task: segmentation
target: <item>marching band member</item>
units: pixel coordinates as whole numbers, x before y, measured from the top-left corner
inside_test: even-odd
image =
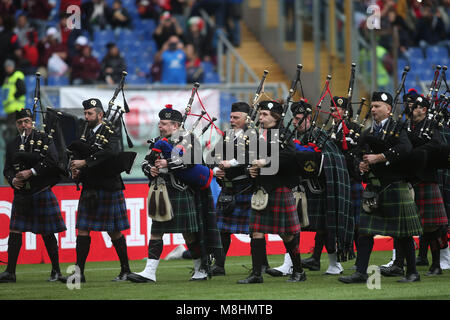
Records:
[[[344,145],[344,128],[342,123],[344,123],[348,130],[356,130],[356,124],[347,120],[353,118],[353,112],[351,104],[349,104],[348,98],[336,96],[332,98],[337,109],[332,113],[335,117],[339,116],[343,118],[337,129],[336,138],[336,144],[340,149],[346,160],[351,186],[351,208],[354,218],[354,232],[353,241],[357,251],[358,247],[358,227],[361,208],[361,203],[363,190],[362,179],[354,163],[354,159],[351,155],[352,149],[354,149],[356,145],[353,139],[346,134],[345,137],[346,140]],[[349,259],[355,258],[354,250],[352,245],[349,252]],[[329,106],[334,108],[334,103]],[[343,116],[347,113],[347,117]]]
[[[26,150],[31,150],[30,155],[36,155],[30,144],[33,138],[31,133],[38,134],[33,127],[32,113],[30,109],[24,109],[15,112],[16,126],[20,135],[8,144],[6,151],[6,159],[3,173],[6,179],[14,190],[14,197],[9,228],[10,232],[8,242],[8,263],[6,271],[0,274],[0,283],[7,282],[17,282],[15,273],[17,261],[22,244],[22,232],[32,232],[36,234],[41,234],[52,264],[51,274],[48,281],[66,281],[60,271],[57,239],[54,234],[62,232],[66,230],[58,202],[51,188],[60,180],[57,168],[58,162],[57,150],[51,140],[48,146],[48,150],[43,158],[42,156],[31,164],[22,162],[17,156]]]
[[[283,112],[282,106],[274,101],[261,101],[258,106],[259,112],[259,120],[263,129],[258,142],[258,156],[262,149],[266,148],[268,157],[274,157],[279,161],[278,170],[274,175],[262,175],[260,170],[270,164],[267,158],[260,158],[254,161],[249,169],[250,176],[255,179],[256,190],[253,195],[249,230],[252,234],[251,240],[252,272],[248,278],[237,281],[240,284],[263,283],[263,278],[261,272],[261,267],[264,261],[264,249],[265,245],[264,234],[268,233],[281,235],[284,245],[291,258],[293,265],[293,270],[291,276],[287,281],[298,282],[306,280],[306,274],[302,268],[299,250],[300,226],[294,198],[291,188],[295,185],[296,178],[290,170],[295,166],[294,147],[291,142],[283,149],[279,148],[277,155],[274,148],[280,141],[272,140],[275,136],[272,130],[276,128]]]
[[[80,181],[83,185],[78,207],[76,226],[78,232],[76,242],[76,264],[79,268],[80,282],[86,282],[84,271],[85,263],[89,253],[91,241],[90,231],[106,231],[111,238],[112,242],[120,261],[121,269],[120,274],[112,281],[126,281],[130,271],[128,259],[126,240],[121,231],[129,229],[129,225],[125,200],[123,191],[125,187],[120,174],[107,172],[102,166],[104,162],[117,157],[119,146],[119,140],[118,135],[112,134],[108,142],[99,150],[95,149],[94,153],[83,159],[72,160],[70,167],[73,179]],[[85,118],[89,130],[86,137],[86,142],[89,146],[93,146],[102,129],[105,113],[101,101],[95,98],[91,98],[82,102]]]
[[[425,248],[430,246],[432,258],[432,263],[429,270],[425,275],[437,275],[442,274],[442,270],[440,266],[440,241],[442,230],[446,230],[448,222],[443,199],[438,185],[437,170],[431,167],[428,160],[422,169],[415,167],[411,172],[410,182],[413,184],[416,203],[424,232],[421,239]],[[443,139],[439,131],[435,128],[433,131],[432,139],[428,141],[421,139],[419,133],[430,107],[430,101],[419,95],[410,111],[411,122],[410,129],[408,136],[413,146],[413,155],[417,152],[425,153],[427,160],[432,157],[434,152],[439,152],[441,144],[444,144]],[[417,164],[421,161],[410,161]]]
[[[321,174],[317,178],[311,179],[302,179],[301,184],[306,193],[309,226],[302,231],[316,231],[316,245],[313,254],[310,258],[302,260],[302,266],[313,271],[320,271],[320,257],[324,244],[328,252],[329,264],[325,274],[339,274],[343,272],[343,267],[338,261],[338,251],[342,251],[350,245],[353,234],[353,216],[350,212],[350,181],[344,157],[335,143],[329,139],[324,143],[324,135],[319,128],[313,128],[311,120],[311,105],[301,100],[291,106],[294,118],[293,123],[296,128],[295,137],[301,144],[310,131],[319,144],[324,144],[321,148],[323,157]]]
[[[195,154],[202,154],[192,134],[184,138],[189,142],[185,145],[193,145],[190,163],[184,163],[182,158],[172,156],[174,152],[167,153],[156,147],[167,148],[178,147],[186,152],[185,147],[179,147],[177,137],[183,134],[181,127],[183,116],[179,111],[173,109],[171,105],[168,105],[158,113],[160,120],[158,124],[160,136],[148,153],[142,165],[142,170],[149,179],[150,186],[148,204],[149,215],[152,219],[151,234],[148,247],[148,259],[143,272],[129,274],[128,279],[137,283],[156,282],[156,272],[163,249],[163,233],[182,233],[188,248],[194,261],[194,273],[190,280],[206,280],[208,276],[208,263],[205,259],[205,247],[212,248],[220,248],[220,237],[216,225],[214,206],[209,186],[210,178],[203,186],[203,190],[189,182],[186,176],[187,172],[193,168]],[[212,178],[212,174],[208,177]]]
[[[407,275],[398,282],[409,282],[420,281],[420,277],[416,269],[414,246],[412,236],[422,234],[422,229],[415,204],[410,191],[410,187],[406,180],[406,174],[402,162],[410,153],[412,146],[404,129],[400,131],[398,138],[394,136],[389,137],[385,140],[382,139],[383,127],[386,123],[392,109],[393,99],[388,92],[374,92],[371,101],[371,112],[373,120],[372,128],[364,131],[358,144],[364,154],[359,164],[359,170],[365,174],[363,178],[367,185],[363,195],[363,209],[361,213],[359,229],[360,234],[358,241],[359,247],[356,263],[356,272],[349,276],[340,277],[339,281],[346,283],[365,283],[368,278],[367,270],[374,242],[373,236],[377,234],[397,238],[399,253],[406,258],[407,264]]]
[[[251,197],[253,193],[253,189],[251,181],[246,170],[248,159],[248,147],[243,137],[248,128],[246,121],[250,106],[245,102],[234,102],[231,107],[230,120],[232,141],[220,140],[222,149],[217,152],[215,147],[210,155],[216,159],[213,172],[222,188],[218,198],[218,205],[216,209],[217,219],[217,226],[221,233],[221,238],[223,249],[223,253],[215,257],[215,263],[212,267],[211,272],[215,275],[225,275],[225,261],[227,253],[231,243],[231,234],[235,233],[244,234],[249,234],[249,218],[251,211]],[[238,163],[239,152],[244,152],[246,156],[245,163]],[[265,253],[265,260],[262,266],[264,272],[268,268],[267,255]],[[227,154],[227,146],[232,148],[232,155]]]

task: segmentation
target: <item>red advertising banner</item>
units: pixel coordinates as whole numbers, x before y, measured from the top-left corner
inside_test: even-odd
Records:
[[[123,231],[128,245],[128,254],[130,260],[142,259],[147,257],[147,247],[150,234],[152,221],[147,214],[147,205],[146,201],[148,190],[148,185],[143,183],[135,184],[126,184],[125,195],[130,225],[130,229]],[[58,240],[60,258],[60,262],[65,263],[75,262],[76,258],[75,248],[76,244],[76,215],[80,191],[77,191],[75,185],[54,186],[53,191],[58,199],[67,230],[56,235]],[[50,262],[41,236],[26,231],[23,235],[23,243],[18,262],[19,264],[46,263]],[[0,187],[0,261],[7,261],[7,246],[9,234],[9,226],[13,196],[13,190],[9,187]],[[117,260],[117,256],[107,232],[91,232],[92,241],[88,261],[100,261]],[[232,242],[228,255],[233,256],[250,255],[250,240],[249,235],[237,234],[232,236]],[[165,234],[164,239],[164,248],[161,259],[178,246],[185,243],[181,234]],[[284,254],[285,250],[281,238],[277,235],[266,235],[268,254]],[[311,251],[314,244],[314,232],[302,232],[300,249],[301,253],[306,253]],[[392,250],[392,240],[387,237],[377,237],[375,243],[374,250]]]

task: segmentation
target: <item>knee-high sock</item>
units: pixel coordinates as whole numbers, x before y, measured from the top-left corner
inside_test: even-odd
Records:
[[[327,234],[317,232],[315,236],[315,244],[313,254],[312,256],[315,260],[320,261],[321,256],[324,244],[325,244],[327,236]]]
[[[303,272],[303,270],[301,266],[301,259],[299,251],[299,248],[300,234],[295,234],[293,238],[290,242],[284,242],[285,247],[287,252],[288,252],[293,264],[293,271],[296,272]]]
[[[251,248],[252,264],[253,274],[257,276],[261,276],[261,268],[264,260],[264,256],[265,240],[264,238],[252,238],[250,244]]]
[[[18,258],[22,244],[22,233],[15,233],[11,232],[9,235],[8,244],[8,262],[6,271],[10,273],[15,274],[16,270],[16,267]]]
[[[441,230],[440,229],[430,232],[424,232],[422,239],[426,241],[428,247],[429,244],[432,257],[432,267],[439,267],[440,265],[440,251],[441,247],[439,242],[441,235]]]
[[[202,254],[202,252],[200,244],[197,240],[193,241],[195,242],[187,243],[187,246],[191,254],[193,260],[201,258]]]
[[[76,264],[80,269],[80,273],[84,275],[84,269],[86,260],[89,253],[91,241],[91,237],[89,236],[85,236],[81,235],[83,236],[77,236],[76,243],[76,253],[77,257]]]
[[[356,265],[357,267],[357,271],[363,274],[367,274],[367,270],[369,263],[370,257],[373,247],[374,242],[373,237],[374,236],[369,235],[359,236],[359,244],[358,257]]]
[[[418,256],[424,259],[427,259],[428,246],[429,244],[426,238],[425,234],[421,236],[420,235],[419,242],[419,249]]]
[[[449,241],[448,237],[447,232],[442,231],[442,233],[445,233],[439,238],[440,248],[443,249],[444,249],[448,247],[448,241]]]
[[[150,259],[159,260],[163,250],[163,240],[154,240],[150,239],[149,241],[148,250],[148,259]]]
[[[400,246],[397,238],[394,238],[393,241],[394,241],[395,257],[394,265],[395,265],[403,269],[404,267],[405,253],[403,247]]]
[[[215,257],[216,261],[215,264],[221,267],[224,267],[225,262],[227,253],[229,249],[231,241],[231,234],[229,233],[221,233],[221,238],[223,249],[224,250],[219,250],[219,251]]]
[[[52,269],[58,273],[60,273],[59,261],[59,257],[57,240],[54,234],[52,233],[50,234],[42,235],[42,238],[44,242],[46,249],[52,264]]]
[[[357,252],[358,250],[358,245],[359,231],[357,227],[354,230],[354,242],[356,250]]]
[[[406,274],[408,275],[413,273],[417,273],[416,266],[415,249],[413,240],[412,236],[408,236],[410,237],[403,237],[398,239],[399,248],[403,251],[406,261],[407,265],[407,269]]]
[[[266,240],[264,236],[263,241],[264,239],[263,250],[264,253],[263,258],[262,265],[269,267],[267,266],[269,266],[266,247]]]
[[[123,234],[122,236],[115,240],[111,240],[114,247],[119,258],[120,263],[121,267],[121,272],[130,272],[129,263],[127,252],[127,247],[126,240]]]

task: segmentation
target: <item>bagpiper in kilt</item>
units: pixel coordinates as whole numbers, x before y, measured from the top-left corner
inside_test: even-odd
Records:
[[[418,215],[417,209],[410,191],[410,185],[406,182],[407,172],[404,168],[404,161],[412,151],[412,145],[407,136],[405,129],[401,130],[397,139],[393,134],[382,140],[383,126],[386,122],[392,109],[393,98],[388,92],[374,92],[371,101],[371,112],[373,119],[372,128],[365,130],[362,134],[358,145],[361,149],[362,160],[359,165],[359,170],[365,174],[363,178],[367,185],[363,195],[363,209],[360,216],[359,235],[359,247],[356,264],[356,272],[349,276],[338,278],[343,283],[357,283],[366,282],[368,278],[367,269],[373,247],[373,236],[378,234],[397,238],[399,253],[407,259],[407,275],[398,282],[409,282],[420,281],[420,277],[416,269],[413,236],[422,234],[422,227]]]
[[[319,144],[323,145],[322,150],[323,161],[322,164],[322,171],[317,179],[305,179],[301,182],[306,191],[306,196],[308,203],[308,216],[310,225],[303,230],[312,231],[316,231],[315,246],[313,254],[310,258],[303,260],[303,266],[313,270],[320,270],[320,258],[323,246],[327,249],[329,264],[325,274],[339,274],[343,272],[343,267],[338,261],[338,257],[351,246],[354,228],[354,218],[350,210],[351,206],[350,193],[351,190],[350,181],[345,158],[336,143],[330,139],[323,144],[326,135],[320,128],[310,128],[311,118],[309,114],[302,127],[298,128],[300,142],[312,130],[311,137]]]
[[[126,281],[130,271],[127,250],[127,246],[125,238],[121,231],[129,229],[129,225],[125,200],[123,192],[125,188],[120,174],[108,172],[102,165],[106,161],[117,156],[119,149],[119,136],[115,132],[99,151],[95,151],[84,159],[76,159],[71,161],[72,178],[82,182],[82,190],[78,206],[76,222],[77,235],[76,244],[76,265],[79,269],[74,274],[80,277],[81,282],[87,281],[84,274],[85,264],[90,250],[91,240],[90,231],[106,231],[110,237],[119,259],[121,267],[120,274],[112,281]],[[95,97],[82,101],[86,123],[89,130],[86,137],[86,145],[93,146],[96,140],[96,136],[104,125],[103,120],[105,113],[101,101]]]
[[[22,232],[31,232],[41,235],[52,264],[51,276],[47,281],[67,281],[61,274],[59,264],[58,246],[55,234],[66,230],[58,202],[51,188],[60,180],[57,168],[58,158],[56,148],[51,140],[48,146],[48,151],[44,157],[30,167],[19,161],[17,157],[18,153],[30,149],[30,144],[32,133],[36,129],[32,129],[32,114],[30,109],[23,109],[15,112],[16,126],[20,134],[7,145],[5,166],[3,172],[4,176],[14,190],[14,197],[11,212],[8,245],[8,263],[6,271],[0,274],[0,283],[7,282],[17,282],[15,273],[18,258],[22,243]],[[19,151],[21,144],[23,150]]]
[[[207,256],[217,249],[221,249],[220,236],[217,229],[213,198],[209,185],[202,189],[184,181],[181,173],[195,163],[193,157],[190,163],[184,164],[180,157],[175,162],[173,158],[161,158],[157,156],[158,148],[151,147],[142,165],[143,172],[150,180],[149,187],[148,208],[152,223],[151,234],[148,246],[148,259],[143,272],[129,274],[128,279],[137,283],[156,282],[156,272],[163,249],[163,233],[182,233],[194,263],[194,273],[190,280],[206,280],[209,274],[207,269],[208,265]],[[180,112],[173,109],[171,104],[167,106],[159,112],[160,120],[158,124],[160,135],[155,144],[159,141],[165,141],[169,144],[175,145],[179,142],[175,137],[180,131],[180,126],[182,122],[182,116]],[[193,135],[189,134],[187,138],[193,147],[192,158],[196,152],[201,154],[201,150]],[[153,200],[158,189],[160,198]],[[176,169],[179,174],[175,177]]]
[[[281,120],[283,109],[282,105],[274,101],[261,101],[258,106],[259,112],[259,120],[262,128],[259,133],[257,156],[258,160],[253,160],[249,170],[250,176],[254,178],[255,188],[252,198],[252,210],[249,221],[249,230],[252,234],[250,245],[252,260],[252,274],[245,279],[237,281],[239,284],[262,283],[261,267],[264,259],[264,233],[279,234],[283,240],[286,250],[290,254],[293,264],[293,273],[288,281],[293,282],[306,281],[306,275],[302,268],[299,250],[300,226],[294,196],[291,189],[295,184],[296,178],[291,171],[295,163],[294,152],[295,148],[292,142],[285,147],[276,149],[279,145],[277,132],[273,131]],[[276,165],[273,161],[278,161],[277,170],[270,176],[263,169],[270,171],[269,165]],[[262,156],[262,150],[268,151]]]
[[[248,175],[247,167],[248,161],[248,139],[245,135],[248,129],[247,122],[247,116],[251,107],[245,102],[236,102],[231,105],[230,120],[230,129],[226,131],[225,135],[216,145],[209,155],[212,160],[207,163],[214,162],[212,167],[218,183],[221,187],[221,191],[218,197],[216,209],[217,221],[217,226],[220,231],[223,251],[215,255],[215,262],[211,269],[212,275],[225,275],[225,262],[227,253],[231,243],[231,234],[250,234],[249,229],[249,219],[251,212],[251,199],[253,192],[252,184]],[[269,268],[267,258],[267,254],[265,252],[265,260],[262,267],[264,271]]]
[[[422,96],[418,96],[409,114],[411,119],[410,127],[408,131],[408,136],[413,146],[413,150],[410,159],[410,163],[415,163],[414,167],[410,168],[410,181],[413,185],[414,189],[415,199],[424,232],[422,236],[423,245],[426,247],[430,246],[432,258],[432,263],[426,276],[443,274],[440,265],[440,251],[441,247],[439,241],[444,230],[446,234],[448,222],[443,199],[438,184],[437,170],[429,160],[433,157],[434,153],[439,152],[444,142],[440,133],[435,127],[433,130],[431,140],[420,136],[420,131],[430,106],[429,101]]]
[[[336,116],[340,115],[343,119],[337,128],[336,137],[336,145],[338,146],[345,158],[349,175],[351,188],[351,212],[353,213],[354,221],[354,230],[353,241],[357,251],[358,249],[358,228],[361,209],[362,195],[364,189],[362,183],[362,178],[354,162],[354,158],[351,151],[356,147],[356,143],[348,134],[352,129],[356,131],[358,124],[346,120],[348,119],[352,119],[353,115],[352,107],[347,108],[349,105],[348,98],[342,97],[333,97],[337,109],[333,114]],[[344,258],[353,259],[355,256],[353,245],[344,252],[349,256]],[[345,143],[344,140],[344,128],[342,123],[344,123],[346,128]],[[347,111],[347,118],[343,117]]]

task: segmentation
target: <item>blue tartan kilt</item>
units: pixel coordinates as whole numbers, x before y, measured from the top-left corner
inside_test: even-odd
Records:
[[[10,230],[14,230],[22,232],[31,232],[37,234],[45,234],[58,233],[66,230],[66,226],[62,217],[58,201],[51,189],[47,189],[29,197],[31,202],[29,206],[30,210],[23,212],[17,210],[17,197],[14,199],[11,212],[10,226]]]
[[[355,224],[355,225],[359,225],[360,215],[362,208],[362,197],[363,191],[364,189],[362,184],[360,183],[352,183],[351,188],[351,209],[353,213]]]
[[[249,234],[249,218],[252,210],[251,207],[251,202],[252,192],[248,191],[240,194],[235,195],[235,206],[234,210],[230,213],[226,214],[218,209],[216,210],[217,224],[217,228],[222,232],[232,233]],[[242,186],[241,189],[242,189],[247,186]],[[239,192],[239,189],[236,190]]]
[[[83,188],[78,206],[78,209],[76,227],[78,230],[93,231],[101,231],[114,232],[129,229],[129,224],[126,205],[124,195],[122,190],[115,191],[99,190],[95,190],[97,193],[97,206],[95,209],[89,208],[85,201],[86,191],[88,191]]]

